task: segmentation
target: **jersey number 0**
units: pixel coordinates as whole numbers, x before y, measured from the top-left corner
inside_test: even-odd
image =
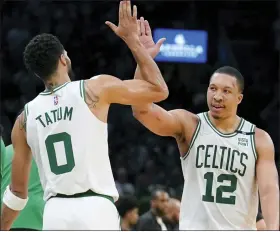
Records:
[[[63,133],[59,133],[50,135],[46,138],[45,143],[48,156],[49,160],[50,168],[53,173],[57,175],[66,173],[72,171],[75,165],[74,157],[73,152],[71,137],[68,133],[64,132]],[[57,155],[54,144],[59,142],[63,142],[66,158],[66,164],[62,165],[58,165],[57,159]]]

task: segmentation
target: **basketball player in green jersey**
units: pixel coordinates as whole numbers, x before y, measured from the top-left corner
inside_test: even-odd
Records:
[[[30,177],[28,186],[29,198],[30,198],[26,206],[20,213],[18,217],[14,222],[10,230],[42,230],[43,220],[43,212],[45,203],[43,200],[43,189],[42,189],[38,172],[37,165],[33,159],[30,173]],[[9,184],[11,180],[11,169],[12,161],[14,154],[14,150],[12,145],[6,146],[6,153],[3,157],[1,165],[2,165],[3,169],[1,172],[2,179],[1,182],[1,206],[4,192],[6,188]],[[1,155],[2,158],[2,152]]]
[[[120,230],[119,216],[114,203],[118,198],[118,194],[115,184],[108,154],[107,118],[110,104],[115,103],[130,105],[147,104],[151,102],[158,102],[167,98],[168,90],[158,67],[141,43],[138,36],[137,9],[135,5],[132,11],[130,1],[120,1],[119,14],[119,25],[117,26],[110,22],[105,23],[125,42],[132,52],[142,74],[143,80],[121,80],[113,76],[107,75],[99,75],[88,80],[71,81],[69,75],[71,68],[71,62],[63,46],[55,36],[48,34],[42,34],[34,37],[25,48],[24,57],[25,65],[29,71],[42,79],[46,87],[45,91],[41,93],[33,100],[25,105],[25,111],[17,119],[12,131],[12,141],[15,151],[12,166],[11,184],[6,188],[3,199],[4,205],[1,220],[1,230],[9,230],[19,211],[24,208],[28,200],[28,179],[33,155],[37,165],[44,193],[44,198],[46,202],[43,219],[43,230]]]
[[[209,111],[196,115],[184,109],[179,109],[167,111],[155,104],[139,106],[133,106],[133,114],[142,124],[152,132],[160,136],[170,136],[176,139],[181,156],[182,169],[185,183],[182,197],[179,226],[180,230],[256,230],[256,218],[258,210],[258,188],[260,194],[260,198],[263,215],[268,230],[279,230],[279,198],[278,177],[274,157],[274,146],[269,134],[237,115],[237,109],[243,98],[244,79],[238,70],[231,67],[222,67],[214,72],[211,77],[207,93],[207,100]],[[141,18],[139,23],[140,33],[140,38],[152,57],[156,56],[159,50],[154,43],[148,22]],[[134,79],[141,79],[141,74],[137,68]]]

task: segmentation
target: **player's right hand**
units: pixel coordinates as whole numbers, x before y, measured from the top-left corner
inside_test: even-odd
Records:
[[[149,23],[147,20],[144,20],[144,17],[141,17],[139,21],[138,19],[138,34],[140,41],[142,44],[146,49],[152,58],[155,58],[158,54],[160,50],[160,48],[166,39],[167,38],[162,38],[158,40],[156,44],[154,42],[151,30]]]
[[[115,32],[115,34],[121,38],[126,42],[131,39],[134,40],[132,39],[138,38],[138,34],[137,15],[137,8],[134,4],[133,8],[133,12],[132,14],[131,8],[131,4],[130,0],[124,0],[120,2],[119,7],[119,22],[118,26],[117,26],[111,22],[107,21],[104,23],[107,25]]]

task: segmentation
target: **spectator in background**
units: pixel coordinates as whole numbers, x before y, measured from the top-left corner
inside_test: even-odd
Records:
[[[119,168],[117,171],[117,177],[115,183],[116,183],[116,187],[120,196],[130,195],[134,195],[135,194],[135,190],[133,185],[130,183],[128,183],[127,176],[127,172],[125,168]]]
[[[151,206],[151,207],[149,211],[142,215],[139,219],[137,224],[136,225],[135,229],[139,231],[149,231],[154,230],[152,231],[168,230],[170,229],[168,223],[169,222],[164,221],[169,201],[169,195],[166,191],[162,190],[156,190],[152,193]]]
[[[170,227],[170,230],[179,230],[179,224],[180,208],[180,204],[181,204],[179,200],[174,198],[171,198],[169,201],[166,213],[166,218],[169,223]]]
[[[121,197],[118,201],[116,205],[121,218],[121,230],[126,231],[132,230],[133,226],[135,226],[139,218],[138,209],[138,205],[137,201],[134,197],[130,196],[125,196],[127,197]]]

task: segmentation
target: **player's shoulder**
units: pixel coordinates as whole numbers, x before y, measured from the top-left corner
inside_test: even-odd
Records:
[[[176,109],[174,110],[169,111],[171,114],[180,119],[180,121],[186,122],[187,120],[191,120],[187,122],[191,122],[198,123],[199,121],[200,120],[198,115],[191,112],[185,109]]]
[[[269,133],[264,130],[257,127],[255,129],[255,134],[256,144],[257,142],[266,143],[271,143],[272,141],[271,137],[270,137]]]
[[[181,126],[182,130],[182,134],[184,134],[184,137],[188,137],[187,134],[191,134],[192,135],[196,131],[200,124],[200,117],[196,114],[184,109],[174,109],[176,110],[169,111],[175,118],[179,123]]]
[[[121,79],[119,79],[114,76],[107,74],[100,74],[95,76],[94,76],[87,80],[91,81],[106,82],[106,81],[117,80],[115,79],[119,80]]]
[[[256,127],[255,130],[255,144],[258,155],[261,153],[265,153],[270,150],[273,150],[274,152],[274,145],[272,140],[269,134],[264,130]]]
[[[90,87],[94,87],[94,88],[98,87],[99,88],[106,87],[108,85],[113,84],[117,81],[118,82],[122,81],[121,80],[111,75],[105,74],[101,74],[92,77],[86,80],[85,79],[85,84],[89,86]]]

